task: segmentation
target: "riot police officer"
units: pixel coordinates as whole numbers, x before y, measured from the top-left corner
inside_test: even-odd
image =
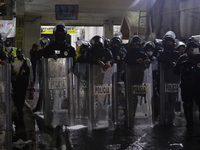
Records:
[[[178,41],[176,47],[176,51],[178,51],[180,55],[183,55],[185,52],[186,44],[184,42],[180,41]]]
[[[42,59],[40,58],[44,57],[44,48],[50,43],[50,39],[48,37],[44,36],[45,37],[41,37],[39,40],[40,44],[40,49],[37,51],[36,60]]]
[[[150,62],[149,58],[148,57],[146,53],[145,55],[145,53],[141,51],[141,38],[137,35],[133,35],[135,36],[132,36],[129,40],[127,52],[127,54],[125,58],[125,63],[130,64],[141,64],[141,65],[145,64],[149,64]]]
[[[153,42],[149,41],[145,43],[143,49],[144,51],[148,56],[150,60],[152,65],[153,81],[153,97],[154,103],[153,101],[154,107],[154,117],[156,118],[159,114],[159,96],[158,85],[159,81],[157,80],[159,80],[158,71],[158,62],[157,58],[153,55],[155,50],[155,44]]]
[[[76,55],[74,47],[73,47],[66,42],[66,37],[67,31],[63,22],[59,22],[55,27],[54,30],[55,42],[51,42],[50,44],[45,47],[44,52],[44,57],[47,58],[52,58],[56,60],[58,58],[73,57],[74,65],[75,63],[75,57]]]
[[[181,91],[181,95],[183,103],[184,114],[187,122],[186,128],[188,129],[186,130],[192,130],[193,128],[193,100],[195,101],[199,108],[200,104],[200,54],[199,50],[200,44],[200,35],[197,36],[192,36],[188,39],[187,44],[187,46],[185,50],[186,53],[180,56],[173,70],[175,74],[180,74],[181,76],[181,85],[180,83]]]
[[[92,47],[89,51],[87,51],[86,55],[86,59],[88,63],[100,65],[101,67],[104,71],[111,67],[111,66],[113,63],[113,57],[112,53],[108,48],[107,50],[104,46],[104,42],[103,38],[97,35],[92,38],[90,42]]]
[[[138,96],[129,92],[130,90],[130,88],[134,85],[142,85],[144,78],[144,72],[149,66],[150,61],[146,53],[145,53],[141,50],[142,46],[141,38],[137,35],[133,35],[129,40],[128,45],[127,54],[125,58],[126,69],[124,73],[124,79],[123,79],[125,82],[126,97],[125,116],[125,124],[128,128],[131,127],[132,127],[133,123],[129,124],[135,115],[138,101]],[[126,93],[128,92],[130,93],[129,94]],[[129,86],[127,85],[130,84]],[[130,100],[131,98],[131,102]]]
[[[160,72],[161,74],[161,71],[164,72],[164,83],[167,84],[179,84],[180,80],[179,76],[176,76],[173,72],[173,68],[176,62],[179,57],[179,53],[176,51],[175,50],[175,34],[173,31],[169,31],[164,35],[163,40],[163,46],[164,50],[159,53],[158,60],[159,64],[162,64],[159,66],[163,66],[162,71],[161,69]],[[178,98],[178,96],[177,92],[171,92],[171,91],[166,93],[166,91],[162,94],[168,94],[164,97],[167,99],[161,99],[161,100],[165,105],[165,110],[162,111],[165,113],[165,123],[169,125],[173,125],[173,121],[175,117],[175,104]],[[161,93],[160,94],[161,96]]]
[[[87,51],[91,49],[91,44],[87,41],[82,41],[82,44],[81,45],[77,47],[76,52],[76,61],[82,63],[86,63],[85,55]]]
[[[123,48],[122,43],[121,37],[120,39],[118,36],[113,37],[110,41],[110,49],[112,53],[114,61],[114,63],[117,63],[118,80],[119,81],[121,81],[121,78],[124,71],[124,60],[126,56],[126,50],[127,49]]]

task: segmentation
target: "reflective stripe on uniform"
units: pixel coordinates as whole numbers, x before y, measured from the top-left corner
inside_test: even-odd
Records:
[[[17,49],[16,47],[12,47],[12,52],[11,53],[13,57],[16,57],[16,53]],[[7,56],[8,54],[8,52],[5,48],[4,46],[3,50],[6,54]]]

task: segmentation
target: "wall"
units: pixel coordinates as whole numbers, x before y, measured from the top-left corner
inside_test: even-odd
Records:
[[[26,18],[25,21],[25,36],[24,34],[25,39],[24,46],[24,51],[26,52],[24,52],[26,57],[30,58],[29,52],[32,47],[33,44],[35,43],[39,45],[39,39],[41,35],[40,34],[41,25],[40,22],[40,18],[37,19],[31,22],[30,21],[26,21]]]

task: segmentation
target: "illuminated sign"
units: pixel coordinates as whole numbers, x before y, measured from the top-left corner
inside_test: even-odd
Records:
[[[78,5],[55,5],[55,10],[56,20],[77,20],[78,18]]]
[[[54,26],[41,26],[41,34],[53,34],[53,32]],[[75,34],[76,32],[76,27],[66,27],[67,33],[68,34]]]

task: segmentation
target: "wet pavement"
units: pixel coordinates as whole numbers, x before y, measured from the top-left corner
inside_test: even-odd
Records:
[[[184,116],[180,114],[176,116],[176,117],[173,125],[159,125],[158,126],[156,122],[152,127],[150,124],[144,124],[147,122],[143,119],[135,118],[134,125],[132,129],[126,129],[124,126],[124,120],[122,119],[120,120],[118,128],[114,130],[98,130],[90,131],[85,127],[81,126],[76,129],[72,127],[65,127],[65,130],[62,126],[59,132],[59,138],[65,145],[69,145],[69,141],[67,139],[69,129],[70,133],[71,142],[75,150],[200,150],[200,125],[196,123],[194,130],[189,132],[186,130],[185,125],[186,124]],[[18,150],[21,142],[21,149],[34,150],[48,150],[53,148],[53,145],[57,145],[55,139],[54,130],[47,128],[42,125],[42,118],[38,117],[40,115],[35,115],[30,111],[30,107],[34,107],[34,103],[27,101],[29,106],[24,108],[24,123],[22,120],[18,120],[15,113],[13,111],[13,122],[15,126],[13,132],[12,141],[14,149]],[[61,145],[57,149],[66,149]],[[18,143],[18,149],[16,145],[17,145]]]

